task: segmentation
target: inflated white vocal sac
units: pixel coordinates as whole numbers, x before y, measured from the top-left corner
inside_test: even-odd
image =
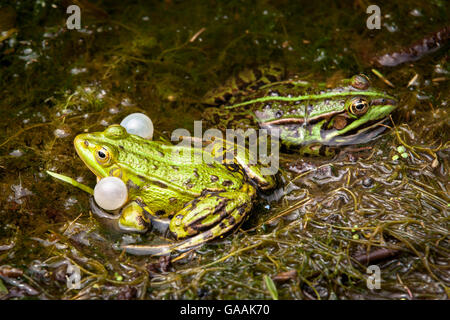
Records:
[[[142,113],[132,113],[124,118],[120,124],[120,125],[126,129],[128,133],[137,135],[146,139],[152,140],[154,130],[152,121],[149,117]]]
[[[120,208],[127,202],[128,198],[128,192],[127,188],[125,184],[120,178],[114,177],[105,177],[100,180],[96,185],[94,189],[94,198],[96,203],[102,208],[106,210],[115,210]]]

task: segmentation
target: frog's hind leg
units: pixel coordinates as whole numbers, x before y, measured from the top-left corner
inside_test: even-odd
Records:
[[[135,245],[127,245],[122,247],[129,253],[139,255],[153,255],[157,256],[166,255],[176,252],[183,252],[194,248],[214,239],[221,237],[235,228],[242,223],[250,210],[252,206],[252,199],[255,193],[255,189],[249,185],[245,185],[242,191],[221,192],[216,194],[208,194],[192,201],[175,215],[170,224],[170,230],[176,235],[178,239],[189,237],[189,238],[173,244],[155,246]]]

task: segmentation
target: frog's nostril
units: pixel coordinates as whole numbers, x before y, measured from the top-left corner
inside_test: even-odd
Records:
[[[89,146],[89,142],[83,137],[77,136],[76,138],[75,136],[74,144],[76,147],[77,148],[88,148]]]

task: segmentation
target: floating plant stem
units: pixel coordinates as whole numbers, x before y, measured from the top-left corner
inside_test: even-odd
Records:
[[[385,83],[389,86],[393,88],[396,87],[387,79],[386,79],[384,75],[379,72],[379,71],[375,69],[371,69],[371,71]]]
[[[63,175],[50,171],[47,170],[46,172],[51,176],[55,178],[63,181],[81,189],[82,190],[92,195],[93,195],[94,192],[93,189],[88,186],[81,183],[67,176]]]

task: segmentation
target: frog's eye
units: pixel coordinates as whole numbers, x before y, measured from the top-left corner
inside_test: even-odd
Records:
[[[102,165],[108,164],[111,160],[111,152],[105,147],[97,147],[95,150],[95,158],[98,163]]]
[[[357,97],[358,98],[353,98],[349,103],[349,110],[351,114],[359,116],[365,114],[367,111],[369,107],[368,101],[367,100],[363,98]]]
[[[367,76],[366,76],[362,74],[358,74],[360,75],[356,75],[351,78],[351,86],[357,89],[361,90],[365,90],[369,88],[370,86],[370,81]]]

